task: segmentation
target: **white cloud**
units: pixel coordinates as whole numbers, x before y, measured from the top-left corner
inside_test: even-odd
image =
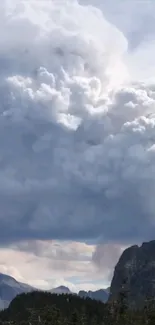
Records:
[[[128,42],[121,31],[105,20],[103,13],[94,7],[79,5],[77,1],[43,1],[36,2],[30,1],[16,1],[16,6],[11,7],[11,1],[5,1],[0,7],[0,125],[0,197],[1,210],[0,217],[1,241],[6,243],[25,239],[72,239],[84,241],[88,239],[107,241],[107,240],[128,242],[154,236],[154,200],[155,178],[154,168],[155,118],[154,112],[155,98],[155,81],[139,83],[139,67],[133,77],[132,67],[139,64],[139,56],[143,47],[131,55],[128,51]],[[153,47],[149,44],[146,57],[153,57],[149,49]]]
[[[0,272],[11,275],[19,281],[27,283],[42,289],[50,289],[57,286],[62,285],[68,286],[72,291],[76,292],[82,288],[88,289],[93,288],[95,289],[99,287],[99,284],[92,283],[100,278],[100,285],[104,287],[109,279],[107,279],[105,271],[96,275],[96,268],[92,262],[92,253],[94,252],[95,246],[77,242],[46,241],[25,241],[9,247],[9,248],[0,248]]]
[[[97,0],[79,0],[81,4],[87,5],[91,4],[101,9],[108,20],[115,24],[125,34],[129,41],[131,45],[131,49],[137,47],[142,42],[150,40],[154,38],[155,34],[154,30],[155,22],[154,17],[155,19],[155,5],[154,0],[142,1],[144,0],[124,0],[126,1],[118,0],[117,2],[113,0],[103,0],[105,1]]]

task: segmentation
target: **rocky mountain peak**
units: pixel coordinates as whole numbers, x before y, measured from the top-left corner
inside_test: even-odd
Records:
[[[140,247],[136,245],[130,247],[125,250],[122,254],[115,268],[110,290],[110,294],[109,301],[118,299],[120,293],[123,289],[123,286],[126,290],[128,303],[132,306],[138,305],[139,306],[143,305],[146,299],[155,296],[155,239],[154,241],[148,242],[143,243]]]

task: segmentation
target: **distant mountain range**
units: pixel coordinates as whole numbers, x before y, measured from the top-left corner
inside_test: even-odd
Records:
[[[19,282],[12,277],[8,275],[0,273],[0,308],[1,310],[8,307],[11,301],[19,294],[38,290],[38,289],[24,283]],[[109,289],[99,289],[101,290],[93,291],[79,291],[78,295],[81,297],[88,297],[92,299],[99,300],[103,302],[107,302],[109,295]],[[71,292],[69,288],[64,286],[60,286],[49,290],[51,293],[62,294],[73,294],[75,293]]]
[[[108,289],[100,289],[96,291],[85,291],[83,290],[79,291],[78,295],[83,298],[87,298],[88,297],[92,299],[99,300],[103,302],[105,302],[107,301],[109,296],[109,292],[110,288],[106,288]],[[56,288],[54,288],[49,292],[60,294],[73,294],[68,287],[62,286],[60,286]]]
[[[108,300],[109,296],[109,292],[110,288],[106,288],[108,289],[100,289],[96,291],[79,291],[78,295],[83,298],[84,297],[88,297],[92,299],[98,300],[104,302],[106,302]]]

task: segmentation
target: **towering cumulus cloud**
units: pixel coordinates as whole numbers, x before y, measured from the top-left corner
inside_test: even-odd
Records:
[[[104,19],[103,12],[92,6],[84,6],[76,1],[30,1],[10,1],[4,0],[0,6],[0,208],[0,238],[1,242],[32,238],[44,239],[48,238],[84,240],[88,239],[95,240],[134,240],[134,236],[147,237],[154,233],[155,189],[155,83],[131,82],[130,71],[126,62],[134,62],[128,58],[128,44],[122,33]]]

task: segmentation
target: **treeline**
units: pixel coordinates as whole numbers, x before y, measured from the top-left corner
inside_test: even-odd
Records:
[[[88,298],[81,298],[75,295],[58,295],[45,292],[36,292],[18,295],[6,310],[0,312],[0,324],[7,325],[73,325],[146,325],[155,325],[155,309],[154,300],[148,301],[143,309],[135,310],[130,310],[126,303],[126,296],[122,293],[120,294],[119,301],[104,304],[104,303]]]

